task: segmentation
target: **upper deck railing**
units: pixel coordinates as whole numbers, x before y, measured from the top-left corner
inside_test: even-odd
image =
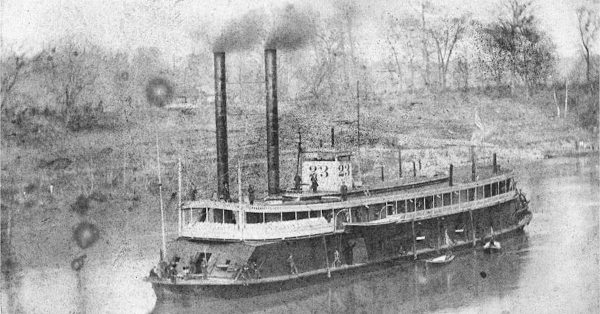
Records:
[[[389,202],[401,199],[417,198],[431,195],[448,193],[459,190],[474,188],[509,179],[513,177],[513,173],[507,173],[489,178],[473,182],[459,184],[452,186],[419,189],[419,191],[414,192],[400,191],[396,193],[392,193],[369,195],[367,190],[364,197],[358,197],[342,202],[334,202],[310,204],[268,204],[252,205],[245,203],[233,203],[220,201],[204,200],[191,201],[183,203],[183,208],[215,208],[234,211],[240,211],[261,213],[266,212],[276,213],[283,212],[312,211],[338,209],[367,205],[384,202]]]

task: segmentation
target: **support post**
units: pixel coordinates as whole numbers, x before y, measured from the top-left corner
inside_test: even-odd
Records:
[[[180,235],[181,235],[182,225],[182,167],[181,160],[182,159],[178,158],[178,230]]]
[[[166,244],[165,220],[164,215],[164,208],[162,194],[163,189],[162,188],[161,170],[160,161],[160,155],[158,139],[158,131],[156,128],[156,143],[157,165],[158,178],[159,190],[159,197],[161,217],[161,228],[162,242],[162,246],[163,258],[168,256]]]
[[[322,238],[324,246],[325,252],[326,264],[327,270],[327,274],[328,278],[331,278],[330,265],[329,266],[328,253],[327,245],[326,240],[324,235]]]
[[[412,229],[413,246],[412,250],[413,250],[414,261],[415,260],[418,258],[417,254],[416,245],[416,241],[415,224],[415,218],[413,215],[412,224]],[[416,212],[412,212],[415,213],[416,215]],[[415,209],[416,211],[416,206]]]
[[[474,181],[476,180],[476,162],[475,151],[475,147],[476,146],[472,145],[470,147],[471,166],[471,180]]]
[[[402,178],[402,161],[401,146],[399,146],[398,151],[398,175],[399,179]]]
[[[412,161],[413,169],[413,177],[416,177],[417,170],[416,169],[416,165],[415,161]]]
[[[331,147],[334,148],[335,146],[335,131],[333,126],[331,129]]]
[[[296,171],[296,175],[299,175],[300,163],[300,158],[302,150],[301,143],[302,145],[302,141],[301,132],[298,132],[298,147],[297,158]]]
[[[474,248],[476,245],[476,231],[474,225],[474,221],[472,211],[473,210],[469,209],[470,218],[471,230],[473,246]]]

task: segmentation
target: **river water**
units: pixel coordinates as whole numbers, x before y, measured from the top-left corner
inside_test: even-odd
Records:
[[[3,309],[28,313],[177,313],[260,312],[274,313],[289,312],[312,313],[403,313],[408,312],[459,313],[587,313],[599,311],[599,222],[600,192],[598,155],[588,157],[551,159],[516,167],[519,185],[527,194],[534,217],[525,233],[503,241],[503,253],[488,255],[478,250],[461,251],[451,264],[441,267],[427,267],[419,262],[334,280],[323,284],[257,297],[234,300],[196,300],[157,302],[150,285],[141,280],[156,260],[155,250],[148,250],[149,254],[104,262],[87,264],[83,271],[77,273],[68,268],[32,268],[15,275],[3,293]]]

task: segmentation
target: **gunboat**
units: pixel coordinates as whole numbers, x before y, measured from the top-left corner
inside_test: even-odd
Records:
[[[227,151],[225,74],[225,53],[214,53],[215,77],[215,104],[217,132],[217,191],[222,200],[202,199],[179,202],[178,237],[168,245],[166,255],[145,280],[150,282],[159,299],[186,296],[229,298],[255,295],[305,286],[400,263],[435,257],[443,250],[467,250],[483,244],[493,227],[495,238],[501,238],[522,230],[533,219],[524,195],[517,189],[513,171],[496,166],[480,167],[477,174],[460,175],[450,166],[447,173],[427,178],[415,176],[368,187],[353,179],[353,153],[332,148],[309,151],[299,150],[299,180],[293,189],[284,190],[279,188],[279,150],[277,104],[276,50],[266,49],[265,54],[265,71],[267,119],[267,171],[269,196],[263,200],[230,202]],[[315,181],[319,187],[314,192]]]

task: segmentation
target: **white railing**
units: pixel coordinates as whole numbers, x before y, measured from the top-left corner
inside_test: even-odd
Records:
[[[413,220],[421,220],[444,216],[451,214],[463,212],[483,207],[487,207],[508,201],[517,197],[514,193],[505,193],[502,194],[477,200],[456,204],[433,208],[431,209],[389,215],[385,218],[362,223],[348,223],[344,225],[359,225],[380,224],[384,224],[392,222],[399,222],[397,223],[408,222]]]
[[[231,224],[199,222],[182,226],[181,236],[186,237],[195,238],[225,240],[269,240],[291,238],[312,236],[334,232],[334,227],[333,220],[329,224],[324,217],[296,220],[272,222],[241,225]]]

